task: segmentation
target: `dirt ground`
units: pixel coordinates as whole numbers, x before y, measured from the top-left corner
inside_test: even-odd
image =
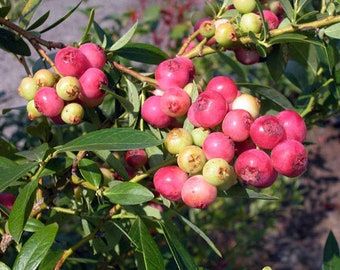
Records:
[[[277,218],[276,228],[272,232],[268,234],[263,242],[263,250],[256,252],[252,259],[255,265],[268,265],[277,270],[317,270],[322,268],[322,264],[323,248],[330,230],[333,232],[339,244],[340,242],[340,173],[339,169],[340,161],[339,155],[340,151],[340,119],[324,122],[324,126],[316,126],[309,132],[307,141],[314,143],[308,146],[309,156],[309,167],[306,173],[298,180],[299,188],[303,197],[303,205],[297,206],[288,205],[279,212],[281,213]]]

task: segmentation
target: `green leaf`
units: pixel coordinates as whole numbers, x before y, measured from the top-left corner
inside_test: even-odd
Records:
[[[222,255],[221,253],[211,239],[198,227],[189,220],[183,216],[181,215],[179,215],[180,219],[185,223],[194,231],[203,239],[216,254],[220,257],[222,257]]]
[[[10,31],[0,27],[0,48],[11,53],[26,56],[30,56],[31,54],[30,48],[28,46],[25,42],[24,40],[14,33]]]
[[[88,34],[91,29],[94,19],[95,14],[95,10],[96,9],[92,8],[89,15],[89,19],[87,25],[87,27],[86,27],[82,37],[79,43],[81,44],[85,42],[87,39]]]
[[[140,184],[131,182],[126,182],[116,181],[115,185],[107,189],[102,194],[107,197],[113,203],[124,205],[134,205],[143,203],[152,200],[154,197],[153,193],[147,188]]]
[[[124,166],[121,161],[114,156],[110,151],[106,150],[101,150],[99,151],[94,151],[95,154],[105,162],[121,176],[125,180],[129,180],[130,178]]]
[[[284,10],[287,17],[292,21],[294,16],[294,10],[289,0],[280,0],[281,5]]]
[[[152,64],[157,65],[161,62],[169,58],[169,56],[163,51],[157,47],[154,46],[149,44],[141,43],[128,43],[122,48],[116,51],[115,50],[116,54],[124,58],[134,61],[148,64]]]
[[[162,221],[157,222],[159,223],[163,230],[164,236],[172,254],[177,266],[179,270],[194,270],[198,269],[193,259],[187,250],[186,250],[176,234],[176,229],[172,221],[166,217],[164,215],[163,218],[164,222]]]
[[[110,47],[109,51],[116,51],[120,49],[126,45],[131,39],[135,33],[136,30],[138,25],[138,21],[123,35]]]
[[[81,137],[79,137],[57,148],[56,154],[59,153],[69,151],[79,151],[83,150],[88,151],[103,150],[120,151],[124,151],[134,149],[142,148],[159,145],[163,142],[156,139],[150,134],[146,132],[131,129],[127,128],[113,128],[111,129],[104,129],[96,131],[91,132]]]
[[[290,101],[281,93],[275,89],[269,86],[259,84],[247,83],[237,83],[238,86],[241,86],[246,87],[250,89],[264,97],[270,100],[281,107],[283,109],[292,109],[294,108]]]
[[[309,38],[305,35],[296,33],[292,33],[288,34],[284,34],[273,37],[271,37],[268,41],[269,44],[271,45],[283,43],[294,42],[304,42],[304,41]]]
[[[81,0],[76,6],[71,9],[68,13],[61,18],[59,19],[49,26],[38,32],[43,33],[49,31],[49,30],[54,28],[67,19],[79,6],[82,2]]]
[[[49,160],[45,165],[43,169],[40,174],[40,177],[56,174],[57,175],[61,173],[73,165],[73,159],[68,157],[64,157],[60,156],[61,157],[56,157],[52,159]]]
[[[141,105],[139,97],[139,92],[135,85],[131,82],[128,78],[124,77],[126,81],[127,85],[128,94],[128,98],[133,107],[133,108],[129,113],[129,125],[130,127],[134,127],[134,124],[138,122],[137,121],[138,118]]]
[[[2,171],[4,169],[10,169],[15,170],[15,167],[19,165],[18,164],[12,160],[4,157],[2,156],[0,156],[0,170]]]
[[[42,25],[48,18],[50,13],[50,11],[48,11],[45,13],[40,17],[32,24],[25,30],[29,31],[33,30],[35,29]]]
[[[20,156],[24,157],[29,160],[34,161],[43,161],[44,157],[45,157],[48,150],[50,149],[47,143],[44,143],[40,145],[32,150],[26,151],[17,152],[16,154]]]
[[[35,195],[35,191],[38,186],[38,181],[31,181],[20,191],[16,199],[10,214],[8,221],[8,228],[15,241],[19,243],[25,224],[31,212],[33,206]]]
[[[330,231],[327,238],[323,253],[323,260],[322,269],[325,270],[333,270],[340,269],[340,253],[339,246],[335,237],[332,231]]]
[[[243,64],[242,66],[238,60],[237,62],[234,58],[227,56],[229,55],[221,52],[218,52],[218,57],[222,60],[225,65],[230,66],[231,70],[237,74],[237,77],[238,75],[240,79],[246,81],[248,77],[247,78],[247,73],[248,71],[244,68]]]
[[[248,188],[245,188],[239,185],[234,185],[229,189],[222,192],[227,196],[225,197],[234,198],[240,198],[253,199],[272,200],[278,200],[278,198],[274,196],[268,195],[263,193],[259,193],[255,191]]]
[[[11,159],[15,159],[16,158],[15,153],[18,152],[17,148],[11,143],[7,141],[0,137],[0,150],[1,156],[4,156]]]
[[[1,17],[5,18],[8,14],[11,9],[11,5],[4,5],[0,7],[0,17]]]
[[[285,54],[284,45],[277,45],[272,47],[272,51],[268,55],[266,61],[267,67],[270,74],[274,81],[275,81],[279,80],[282,75],[283,74],[286,67],[287,62],[287,58]]]
[[[4,263],[0,261],[0,270],[11,270],[11,268]]]
[[[337,39],[340,39],[340,23],[335,23],[337,24],[334,24],[326,28],[325,29],[324,33],[329,37]]]
[[[31,269],[33,270],[37,268],[46,255],[48,251],[52,245],[55,239],[58,229],[58,225],[54,223],[49,225],[48,225],[33,234],[27,241],[23,246],[15,261],[13,266],[13,270],[24,270]]]
[[[162,255],[157,245],[150,234],[149,230],[139,217],[132,225],[129,232],[129,235],[133,240],[136,245],[136,250],[142,257],[142,261],[143,265],[139,265],[138,269],[155,270],[160,270],[165,269],[163,260]]]
[[[318,55],[316,49],[313,45],[309,44],[301,43],[293,43],[289,44],[289,54],[291,59],[296,61],[302,65],[305,69],[312,71],[313,74],[316,75],[318,71],[319,65],[319,60]]]
[[[50,249],[47,253],[43,260],[41,262],[38,269],[41,270],[49,270],[54,269],[59,260],[62,256],[63,254],[63,250],[52,250]]]
[[[38,166],[38,162],[30,162],[32,163],[27,163],[19,165],[15,167],[15,170],[13,170],[13,167],[6,168],[1,172],[0,177],[0,191],[4,190],[6,188],[10,185],[13,184],[22,177],[24,176],[34,168]]]
[[[102,180],[102,175],[100,170],[95,162],[89,159],[84,158],[79,161],[78,166],[81,174],[85,180],[97,188],[99,187]]]
[[[133,110],[133,106],[129,100],[124,97],[119,95],[112,91],[109,87],[103,86],[101,86],[101,89],[105,90],[108,94],[112,95],[124,108],[127,112],[131,112]]]
[[[100,42],[101,47],[105,48],[105,49],[112,44],[111,39],[106,33],[100,26],[96,21],[93,21],[93,24],[95,32]]]
[[[19,23],[22,28],[26,28],[27,26],[30,22],[34,14],[42,2],[42,0],[27,0],[24,7],[21,11],[20,17],[19,19]]]
[[[45,227],[44,223],[39,220],[38,220],[34,218],[28,218],[28,219],[24,227],[24,231],[29,232],[35,232]]]

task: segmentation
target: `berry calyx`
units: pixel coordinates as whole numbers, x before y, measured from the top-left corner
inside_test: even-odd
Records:
[[[65,106],[62,110],[61,115],[61,119],[67,124],[75,125],[80,123],[82,120],[84,116],[84,108],[78,103],[73,103],[75,102],[65,105]]]
[[[204,166],[202,172],[202,174],[205,180],[210,184],[218,187],[223,189],[227,189],[231,187],[233,185],[237,183],[237,179],[236,174],[233,167],[228,162],[223,159],[219,158],[214,158],[209,160],[208,160]]]
[[[206,161],[206,159],[205,155],[203,151],[199,146],[194,145],[190,145],[185,147],[178,153],[177,159],[177,163],[180,168],[184,171],[190,174],[195,174],[201,172]]]
[[[170,87],[161,97],[161,103],[160,105],[163,112],[167,115],[173,117],[179,117],[184,116],[187,112],[191,104],[191,100],[188,94],[182,88],[176,87]]]
[[[230,23],[228,22],[220,24],[216,27],[214,38],[219,45],[227,49],[228,48],[230,48],[237,42],[238,38],[235,27]]]
[[[59,97],[66,101],[71,101],[77,98],[80,92],[81,88],[81,86],[79,80],[75,77],[70,76],[67,76],[60,78],[56,85],[56,90]]]

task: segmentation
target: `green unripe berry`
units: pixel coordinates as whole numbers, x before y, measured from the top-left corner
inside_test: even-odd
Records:
[[[79,94],[81,90],[81,85],[79,81],[76,77],[70,76],[66,76],[61,78],[58,82],[56,86],[56,90],[59,97],[66,101],[71,101],[78,97]]]
[[[202,147],[204,141],[207,136],[211,133],[210,129],[202,127],[199,127],[192,130],[191,133],[193,139],[193,143],[198,146]]]
[[[38,91],[39,87],[36,82],[32,77],[26,77],[22,79],[20,84],[18,88],[18,92],[20,96],[29,101],[33,99],[35,95],[36,92]]]
[[[190,174],[196,174],[200,172],[203,168],[203,167],[207,160],[203,151],[199,146],[194,145],[191,145],[184,147],[179,153],[177,157],[177,163],[180,168],[184,171]]]
[[[41,87],[53,87],[56,82],[56,76],[50,71],[46,69],[40,69],[35,73],[33,77],[40,88]]]
[[[237,32],[236,34],[235,28],[231,23],[227,22],[225,23],[223,23],[217,26],[214,37],[217,43],[223,47],[225,48],[229,48],[233,46],[238,39]]]
[[[202,174],[205,180],[210,184],[218,187],[222,189],[227,189],[229,188],[233,185],[237,183],[237,179],[236,174],[233,167],[225,160],[221,158],[215,158],[208,160],[205,164],[202,171]]]
[[[254,0],[233,0],[233,4],[236,10],[243,14],[248,13],[249,13],[255,10],[256,6],[256,1]]]
[[[191,135],[190,132],[183,128],[174,128],[168,132],[165,138],[165,146],[169,153],[173,154],[177,154],[186,146],[191,145],[193,144],[193,140]]]
[[[202,22],[199,28],[199,31],[202,36],[207,38],[211,38],[215,33],[215,25],[213,21],[206,21]]]
[[[61,113],[61,119],[67,124],[75,125],[80,123],[82,121],[84,114],[84,110],[82,106],[80,104],[76,103],[68,103],[63,109]]]
[[[248,14],[243,14],[240,21],[240,31],[246,34],[250,32],[256,33],[260,33],[262,26],[261,17],[258,15],[254,13],[246,13]]]
[[[36,109],[33,98],[32,100],[28,101],[27,105],[26,106],[28,118],[31,120],[33,120],[43,115]]]

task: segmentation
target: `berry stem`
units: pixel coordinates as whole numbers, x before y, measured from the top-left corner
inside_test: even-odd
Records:
[[[115,68],[127,74],[128,74],[142,82],[147,82],[155,86],[157,86],[157,81],[154,79],[143,75],[138,72],[135,71],[122,65],[117,62],[113,61],[112,63]]]

